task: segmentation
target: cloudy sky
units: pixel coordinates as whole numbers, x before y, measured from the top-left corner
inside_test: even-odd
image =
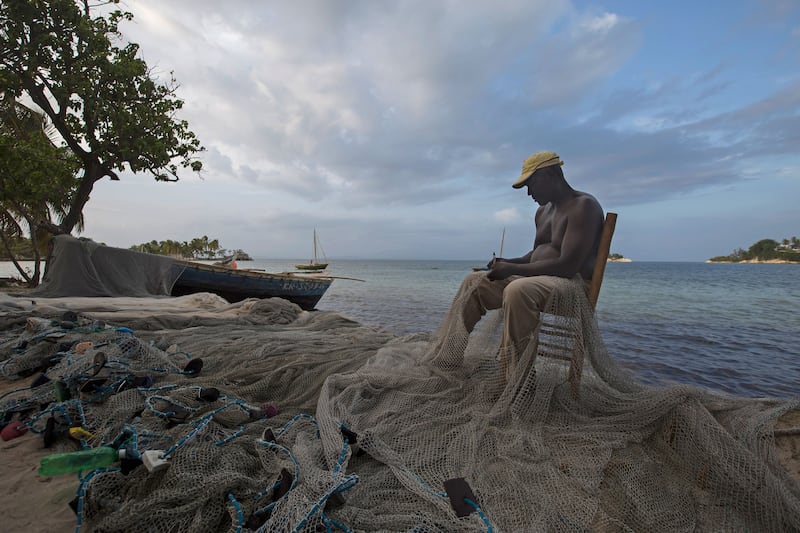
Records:
[[[122,3],[136,18],[122,27],[126,39],[141,44],[141,54],[158,76],[174,71],[185,105],[182,114],[206,148],[202,175],[186,172],[177,184],[156,183],[145,175],[123,175],[122,182],[99,181],[86,210],[86,237],[123,247],[155,239],[187,240],[206,234],[228,248],[241,248],[260,258],[307,258],[310,254],[312,229],[316,227],[328,258],[483,259],[498,251],[501,232],[506,228],[505,256],[523,255],[532,245],[534,204],[523,192],[511,188],[525,157],[538,150],[556,150],[565,161],[564,173],[574,188],[594,194],[606,209],[620,214],[612,250],[637,260],[700,261],[767,238],[800,236],[800,7],[796,0],[730,0],[643,2],[636,0],[357,1],[127,0]]]

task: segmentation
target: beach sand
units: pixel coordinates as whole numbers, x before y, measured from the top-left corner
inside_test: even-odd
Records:
[[[182,314],[183,304],[181,299],[160,300],[160,305],[170,307],[170,319],[155,317],[147,299],[117,300],[113,308],[104,300],[81,299],[61,300],[61,306],[53,309],[59,311],[66,306],[79,306],[87,310],[83,314],[107,319],[116,316],[118,324],[133,324],[145,320],[160,327],[168,327],[190,347],[193,337],[201,337],[218,322],[236,330],[239,339],[256,338],[270,328],[277,345],[291,352],[291,343],[301,344],[306,353],[317,349],[323,358],[333,350],[354,349],[368,334],[372,340],[348,356],[346,361],[330,368],[330,373],[343,372],[359,367],[382,345],[392,341],[393,335],[367,330],[331,312],[303,313],[285,309],[272,312],[269,319],[273,325],[256,321],[248,325],[253,304],[246,302],[236,305],[226,305],[217,300],[195,299],[190,301],[192,310]],[[77,444],[65,439],[59,441],[50,449],[45,449],[42,436],[30,431],[24,435],[9,441],[0,441],[0,514],[3,518],[2,530],[14,532],[66,532],[75,530],[76,516],[68,504],[76,495],[79,480],[75,474],[46,478],[37,474],[40,459],[46,455],[78,448]],[[776,424],[775,453],[781,464],[795,481],[800,481],[800,410],[792,410],[783,415]],[[33,376],[11,382],[0,377],[0,395],[30,384]],[[313,412],[315,403],[313,387],[309,387],[307,397],[301,398],[293,408]],[[295,319],[291,327],[278,327],[273,324],[281,321],[280,313],[287,313]],[[201,343],[191,348],[198,353],[203,351]],[[150,338],[158,339],[159,331],[149,333]],[[350,332],[346,338],[341,335],[342,330]],[[39,306],[38,313],[46,308]]]
[[[76,495],[78,480],[76,474],[53,477],[45,477],[38,475],[39,462],[42,457],[55,452],[69,450],[62,444],[52,449],[44,448],[42,436],[29,431],[22,436],[9,441],[0,441],[0,495],[0,514],[3,523],[2,530],[9,532],[60,532],[75,531],[76,516],[68,504]],[[0,380],[0,394],[19,387],[20,383]]]

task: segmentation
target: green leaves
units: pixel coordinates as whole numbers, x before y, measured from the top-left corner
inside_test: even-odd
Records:
[[[34,287],[39,281],[39,246],[46,236],[40,229],[39,225],[55,216],[60,219],[69,203],[69,199],[79,185],[75,174],[79,168],[79,161],[68,149],[54,145],[48,134],[49,124],[40,113],[16,102],[8,93],[0,101],[0,239],[7,255],[14,261],[19,252],[34,256],[35,264],[33,273],[29,274],[15,261],[21,276]],[[19,243],[24,239],[25,231],[30,235],[30,246],[19,247]]]
[[[176,241],[169,239],[162,241],[153,241],[132,246],[129,249],[136,251],[161,255],[165,255],[184,258],[207,259],[225,255],[226,250],[221,248],[217,239],[210,240],[205,236],[194,238],[190,241]]]
[[[118,25],[133,18],[132,14],[117,9],[104,16],[93,17],[87,4],[74,0],[4,0],[0,5],[0,92],[14,97],[27,96],[40,107],[50,120],[65,145],[82,162],[78,186],[68,199],[69,209],[60,225],[61,231],[70,232],[80,220],[82,210],[95,183],[104,177],[116,178],[116,171],[146,172],[159,181],[178,181],[180,169],[202,170],[202,162],[196,157],[203,149],[187,122],[174,117],[184,104],[176,95],[177,83],[171,75],[166,83],[154,78],[146,63],[140,58],[138,44],[123,42]],[[31,180],[48,180],[43,173],[29,175]]]

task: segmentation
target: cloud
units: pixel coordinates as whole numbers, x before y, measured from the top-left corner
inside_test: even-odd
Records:
[[[535,114],[549,102],[577,96],[613,73],[635,47],[630,21],[608,12],[595,16],[575,14],[567,1],[516,1],[466,8],[459,2],[401,2],[390,4],[355,2],[334,9],[325,2],[262,4],[234,2],[235,8],[214,2],[168,3],[138,2],[130,6],[137,18],[128,35],[141,41],[144,57],[162,67],[173,64],[186,102],[185,114],[205,146],[230,160],[230,177],[314,201],[332,200],[350,206],[379,203],[416,204],[451,196],[454,182],[482,180],[486,176],[506,174],[509,161],[532,149],[518,134],[540,120]],[[513,89],[520,80],[530,88],[524,95]],[[556,24],[566,25],[562,31],[553,30]]]
[[[533,97],[534,105],[541,107],[571,103],[580,98],[591,88],[604,81],[620,68],[631,56],[637,48],[639,39],[639,28],[630,20],[612,13],[604,13],[600,15],[582,14],[574,17],[567,31],[559,32],[535,43],[536,49],[530,51],[533,59],[532,71]]]
[[[519,221],[521,218],[518,208],[506,208],[508,209],[503,209],[494,213],[494,217],[497,221],[505,223],[510,223]]]
[[[761,78],[756,91],[742,85],[765,63],[759,47],[750,47],[745,77],[737,64],[740,48],[698,63],[690,73],[682,65],[671,68],[669,56],[640,56],[653,50],[643,31],[657,31],[629,13],[589,9],[568,0],[510,0],[494,4],[420,0],[327,2],[175,1],[138,0],[127,5],[137,18],[121,28],[126,38],[139,43],[149,65],[163,75],[174,69],[185,104],[181,114],[205,146],[203,182],[220,206],[209,207],[198,191],[168,197],[170,202],[186,202],[175,213],[204,213],[180,224],[188,231],[217,219],[230,234],[225,245],[247,247],[232,240],[249,236],[266,250],[285,249],[295,239],[308,240],[291,228],[318,221],[359,243],[367,242],[370,231],[405,235],[424,234],[454,247],[465,228],[494,244],[498,223],[520,226],[512,235],[527,239],[532,224],[527,208],[507,208],[521,199],[510,187],[524,158],[535,150],[554,149],[567,161],[564,170],[572,186],[595,194],[603,205],[628,206],[684,196],[745,180],[761,154],[790,157],[799,135],[797,79]],[[373,254],[401,246],[399,237],[379,243],[372,238]],[[359,246],[343,238],[332,247],[356,255]],[[774,1],[769,12],[779,12],[791,3]]]

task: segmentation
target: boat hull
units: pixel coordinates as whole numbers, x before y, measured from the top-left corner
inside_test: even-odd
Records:
[[[332,283],[332,278],[318,277],[312,278],[296,276],[289,274],[274,274],[256,271],[238,270],[213,265],[176,261],[174,267],[182,270],[172,288],[171,295],[176,296],[205,292],[215,293],[230,302],[236,302],[249,298],[262,298],[279,297],[295,303],[305,310],[313,310]]]
[[[298,264],[294,267],[299,270],[312,271],[317,271],[326,269],[329,263],[316,263],[312,264]]]

